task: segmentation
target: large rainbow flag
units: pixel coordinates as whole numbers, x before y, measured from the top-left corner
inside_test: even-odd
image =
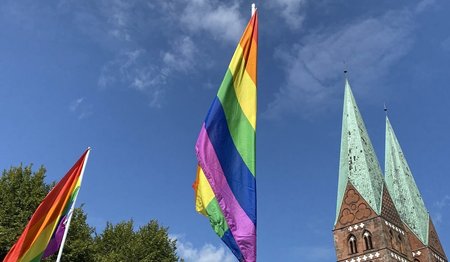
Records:
[[[250,262],[256,261],[256,190],[255,167],[255,139],[257,96],[257,54],[258,32],[258,17],[256,11],[247,26],[236,49],[218,93],[211,106],[201,129],[196,145],[196,151],[198,163],[197,176],[194,186],[196,198],[196,210],[209,218],[212,228],[231,250],[238,260]]]
[[[14,262],[18,261],[23,262],[38,262],[42,258],[47,257],[55,253],[59,248],[68,227],[67,222],[71,214],[81,183],[84,169],[90,149],[87,149],[81,157],[70,170],[54,188],[49,193],[38,207],[22,234],[16,243],[10,250],[3,262]]]

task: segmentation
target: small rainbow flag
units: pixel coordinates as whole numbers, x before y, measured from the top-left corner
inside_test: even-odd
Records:
[[[49,193],[38,207],[22,234],[16,243],[10,250],[3,262],[14,262],[18,261],[23,262],[36,262],[55,253],[59,249],[68,228],[68,220],[70,221],[71,213],[81,184],[84,168],[90,151],[89,147],[82,156],[62,179]]]
[[[218,93],[211,106],[201,129],[196,145],[196,151],[198,163],[197,177],[193,186],[195,191],[196,205],[196,210],[209,218],[212,227],[217,234],[231,250],[238,260],[250,262],[256,261],[256,190],[255,167],[255,139],[257,96],[257,54],[258,32],[258,17],[256,11],[247,26],[236,49]]]

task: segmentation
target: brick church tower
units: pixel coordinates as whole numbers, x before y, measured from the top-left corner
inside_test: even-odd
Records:
[[[336,218],[333,231],[336,253],[338,262],[384,261],[417,262],[448,262],[434,226],[428,213],[391,125],[386,118],[386,127],[385,178],[383,177],[380,166],[349,84],[346,79],[345,89],[341,144]]]

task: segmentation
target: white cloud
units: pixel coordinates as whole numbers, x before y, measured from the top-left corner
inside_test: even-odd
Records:
[[[140,1],[112,0],[100,0],[96,1],[78,0],[59,0],[56,9],[52,11],[65,16],[69,19],[78,30],[99,44],[108,49],[117,47],[118,43],[128,43],[134,40],[132,35],[134,26],[137,20],[141,18],[134,16],[134,11],[135,5]]]
[[[112,57],[107,60],[101,68],[97,83],[99,87],[118,86],[127,87],[148,96],[150,107],[159,108],[164,104],[164,96],[171,82],[180,75],[186,75],[193,71],[198,71],[199,67],[207,67],[212,63],[205,58],[209,55],[204,52],[199,52],[196,41],[202,41],[214,39],[221,42],[226,41],[237,41],[244,27],[244,21],[239,12],[239,0],[234,0],[230,3],[224,3],[217,0],[188,0],[168,1],[158,0],[150,2],[143,0],[102,0],[92,3],[88,1],[78,2],[74,0],[59,0],[58,12],[71,17],[73,24],[84,34],[88,36],[105,50],[112,52]]]
[[[445,210],[447,210],[447,207],[450,207],[450,195],[445,195],[443,198],[435,202],[434,205],[435,209],[433,213],[434,213],[434,222],[437,224],[441,224],[445,221],[444,219],[444,215],[441,213]]]
[[[88,104],[87,103],[84,97],[82,97],[72,101],[69,106],[69,111],[76,115],[79,120],[83,119],[91,115],[92,115],[93,111],[92,110],[92,105]]]
[[[83,96],[82,98],[79,98],[73,101],[72,102],[69,107],[69,108],[71,112],[75,112],[80,105],[84,100]]]
[[[199,249],[195,248],[192,244],[188,243],[180,243],[177,247],[180,257],[184,258],[186,262],[192,261],[193,262],[233,262],[236,260],[234,256],[226,251],[224,247],[216,247],[210,244],[205,244]]]
[[[172,70],[184,72],[188,72],[192,68],[195,63],[194,57],[197,52],[197,50],[193,42],[190,37],[186,36],[176,41],[171,50],[164,52],[163,57],[163,61],[166,67]]]
[[[435,201],[435,206],[440,209],[443,209],[445,207],[450,206],[450,195],[445,195],[442,199],[436,202]]]
[[[217,1],[197,0],[188,1],[180,16],[180,25],[187,27],[187,29],[193,32],[206,32],[213,36],[216,39],[234,41],[234,42],[238,40],[243,30],[245,23],[239,12],[240,7],[236,1],[229,3],[222,4]]]
[[[436,4],[436,0],[423,0],[421,1],[420,1],[416,7],[415,11],[418,13],[422,12],[423,11],[429,7],[434,5]]]
[[[98,80],[98,85],[103,88],[117,84],[127,86],[143,93],[149,97],[149,105],[152,107],[158,108],[162,106],[161,97],[163,96],[164,92],[163,86],[166,82],[169,69],[156,66],[151,63],[151,59],[144,49],[135,49],[137,50],[126,51],[122,52],[113,60],[104,65]]]
[[[158,44],[149,47],[143,44],[141,32],[132,28],[146,28],[149,22],[135,13],[139,10],[146,10],[153,13],[152,19],[166,25],[168,31],[176,29],[172,23],[182,24],[178,9],[182,6],[187,11],[192,4],[181,2],[174,3],[156,2],[149,4],[140,0],[133,1],[115,0],[111,2],[105,0],[100,2],[101,12],[101,21],[95,24],[100,28],[109,33],[100,37],[109,38],[111,42],[122,48],[113,58],[102,67],[97,85],[103,88],[113,85],[121,85],[131,88],[148,96],[150,106],[156,108],[162,107],[164,101],[163,99],[169,79],[176,73],[188,73],[196,69],[198,54],[197,48],[191,37],[184,32],[177,33],[178,37],[172,37],[165,39],[164,35],[158,40]],[[206,8],[212,8],[210,3],[197,1],[200,6]],[[165,21],[165,16],[173,16],[173,21]],[[99,31],[94,28],[87,31]],[[155,53],[155,47],[161,49]],[[82,12],[83,17],[87,15]]]
[[[340,28],[316,32],[305,37],[303,43],[295,45],[291,48],[279,49],[276,56],[284,66],[286,77],[286,83],[280,87],[268,109],[265,116],[274,117],[283,112],[300,112],[304,116],[327,108],[335,97],[337,90],[342,90],[343,82],[342,78],[343,64],[345,60],[350,67],[352,74],[357,75],[359,85],[358,90],[374,87],[393,65],[410,50],[413,41],[412,12],[408,10],[387,12],[384,16],[376,18],[370,18],[360,21],[354,21]],[[337,87],[337,83],[341,84],[341,88]]]
[[[109,34],[119,39],[128,41],[132,40],[128,30],[131,18],[131,5],[129,1],[119,0],[115,0],[111,1],[109,0],[103,3],[103,12],[105,12],[105,16],[107,17],[107,21],[110,25]]]
[[[150,56],[145,49],[137,49],[129,51],[125,51],[120,54],[113,60],[104,65],[98,80],[98,85],[103,88],[116,84],[122,84],[141,92],[145,94],[149,97],[149,106],[156,108],[160,108],[163,102],[162,99],[165,92],[165,86],[170,76],[175,72],[181,72],[186,73],[192,70],[196,63],[194,57],[198,51],[189,36],[183,36],[174,42],[168,51],[163,51],[160,57],[155,58]]]
[[[195,247],[191,242],[185,241],[183,235],[171,235],[170,237],[177,240],[177,252],[180,258],[182,258],[187,262],[233,262],[237,260],[232,254],[226,247],[222,246],[217,247],[211,244],[204,244],[201,248]]]
[[[300,28],[303,22],[304,18],[304,14],[302,11],[302,7],[306,4],[306,0],[275,0],[268,5],[278,12],[275,12],[280,15],[285,21],[288,26],[292,29],[296,29]]]

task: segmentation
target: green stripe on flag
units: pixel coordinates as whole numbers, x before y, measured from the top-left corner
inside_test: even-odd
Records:
[[[219,237],[221,238],[228,229],[228,226],[226,222],[222,212],[216,198],[213,198],[213,199],[208,205],[206,208],[207,213],[212,227]]]
[[[234,86],[233,85],[233,77],[231,71],[228,69],[217,95],[221,103],[225,113],[230,133],[233,139],[233,141],[237,149],[243,160],[254,177],[255,174],[255,131],[247,118],[243,112],[241,107],[237,99]]]

